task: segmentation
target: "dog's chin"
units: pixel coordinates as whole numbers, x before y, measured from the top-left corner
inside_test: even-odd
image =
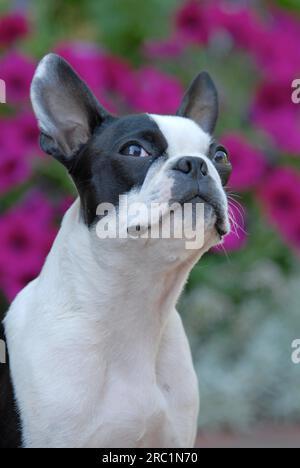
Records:
[[[179,249],[183,246],[185,250],[187,240],[191,239],[190,235],[203,229],[203,244],[195,248],[195,250],[207,251],[212,247],[222,243],[224,236],[228,234],[229,230],[229,224],[226,212],[224,210],[224,215],[221,207],[214,206],[199,196],[197,196],[184,203],[187,203],[192,204],[193,221],[191,226],[188,222],[189,227],[186,232],[186,224],[182,224],[182,233],[185,231],[182,237],[176,238],[174,235],[174,231],[171,227],[171,233],[170,237],[171,241],[170,245],[177,246]],[[128,228],[128,233],[130,233],[132,238],[138,239],[146,235],[146,238],[154,239],[154,243],[158,242],[159,239],[164,239],[164,244],[168,243],[168,238],[157,237],[152,233],[161,231],[166,219],[163,215],[158,224],[151,225],[145,224],[135,224],[130,228]],[[167,223],[168,226],[174,226],[174,218],[175,214],[172,211],[166,214],[169,220]],[[201,205],[204,206],[204,214],[201,209],[200,214],[197,210],[197,206]],[[179,220],[181,220],[184,213],[184,209],[180,215]],[[171,205],[177,201],[171,200],[173,201],[168,203]],[[198,225],[197,223],[199,220],[200,215],[202,219]],[[177,202],[181,207],[183,203]],[[154,244],[151,241],[150,245]]]
[[[192,204],[195,211],[197,204],[204,204],[204,213],[205,231],[211,234],[215,233],[218,243],[222,241],[226,235],[230,233],[230,225],[227,212],[218,204],[209,200],[204,199],[202,196],[198,195],[184,202]]]

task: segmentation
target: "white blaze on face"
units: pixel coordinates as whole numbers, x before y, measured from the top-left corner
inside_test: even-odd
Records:
[[[168,153],[169,157],[178,156],[187,156],[196,153],[204,155],[207,154],[211,141],[211,136],[203,131],[194,121],[186,118],[174,116],[163,116],[150,114],[150,118],[155,121],[168,143]]]
[[[172,165],[176,159],[187,156],[201,157],[208,164],[209,173],[215,180],[223,192],[220,176],[212,163],[207,156],[212,139],[210,135],[202,130],[195,122],[187,118],[175,116],[164,116],[151,114],[149,117],[155,121],[168,143],[167,155],[169,159],[172,159]]]
[[[207,156],[212,139],[211,135],[205,132],[193,121],[187,118],[175,116],[165,116],[150,114],[150,118],[154,120],[165,137],[168,144],[167,152],[168,160],[165,164],[163,170],[167,170],[174,165],[175,161],[185,156],[200,157],[207,163],[209,174],[215,181],[223,200],[224,206],[227,206],[227,200],[219,174],[211,161]]]

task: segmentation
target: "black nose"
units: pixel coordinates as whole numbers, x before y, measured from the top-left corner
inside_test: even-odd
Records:
[[[174,166],[173,169],[189,175],[196,178],[205,177],[208,175],[208,168],[207,164],[202,158],[198,157],[196,157],[187,156],[179,159]]]

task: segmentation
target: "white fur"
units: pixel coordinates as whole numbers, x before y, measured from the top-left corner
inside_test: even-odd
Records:
[[[48,132],[52,135],[54,131],[55,133],[55,128],[49,117],[41,105],[40,105],[36,95],[36,87],[42,80],[46,83],[47,81],[50,82],[51,67],[53,62],[55,59],[55,54],[47,54],[40,62],[35,72],[33,83],[32,83],[30,95],[33,108],[38,121],[39,127],[42,131]]]
[[[162,169],[165,172],[179,159],[184,156],[200,157],[205,161],[208,167],[208,173],[214,180],[222,200],[224,213],[228,212],[228,207],[227,198],[223,189],[220,177],[215,167],[207,156],[208,151],[211,143],[211,136],[203,131],[195,122],[187,118],[175,116],[149,115],[155,121],[168,142],[168,146],[167,153],[169,160]],[[230,229],[228,220],[225,220],[226,226],[226,230]],[[150,184],[154,184],[152,180]]]
[[[22,423],[23,447],[192,447],[195,440],[199,402],[197,381],[193,367],[189,346],[175,305],[190,271],[195,263],[218,239],[212,225],[206,227],[204,248],[200,251],[187,251],[182,240],[99,240],[94,229],[90,232],[80,219],[80,203],[78,199],[64,217],[61,229],[39,277],[25,288],[14,301],[5,320],[13,382]],[[160,125],[170,144],[169,152],[175,157],[186,152],[201,155],[206,152],[209,144],[209,137],[187,120],[184,133],[179,134],[183,119],[171,121],[177,124],[170,129],[171,118],[153,117]],[[209,163],[209,167],[218,185],[219,180]],[[140,193],[146,193],[147,183]]]
[[[203,131],[195,122],[187,118],[176,116],[169,116],[149,114],[150,118],[155,121],[168,143],[168,148],[167,152],[170,157],[179,156],[189,156],[195,153],[202,155],[207,154],[211,141],[211,136]]]

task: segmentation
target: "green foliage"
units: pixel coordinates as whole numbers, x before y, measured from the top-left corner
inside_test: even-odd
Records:
[[[170,10],[180,3],[178,0],[124,0],[59,0],[45,1],[33,0],[34,8],[32,8],[33,17],[38,27],[37,34],[41,41],[30,41],[30,49],[35,51],[36,55],[41,55],[45,47],[51,49],[56,42],[61,39],[74,38],[74,31],[76,31],[76,40],[96,40],[113,53],[128,59],[137,64],[141,62],[140,49],[145,39],[150,38],[166,37],[168,33]]]
[[[279,6],[295,12],[299,14],[300,14],[300,5],[299,0],[276,0],[276,2]]]

